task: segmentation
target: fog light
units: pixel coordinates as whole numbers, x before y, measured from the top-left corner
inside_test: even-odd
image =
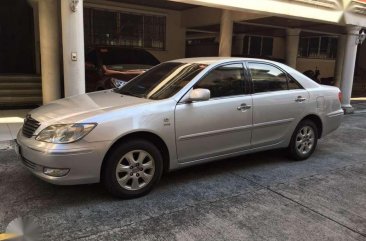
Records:
[[[43,170],[43,173],[46,175],[56,177],[61,177],[67,175],[69,173],[70,169],[65,169],[49,168],[45,167]]]

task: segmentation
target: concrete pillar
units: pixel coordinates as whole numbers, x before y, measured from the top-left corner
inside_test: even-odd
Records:
[[[337,50],[336,62],[335,67],[335,86],[340,87],[341,85],[342,76],[342,72],[345,54],[346,42],[346,35],[342,35],[338,37]]]
[[[357,53],[357,48],[359,44],[355,43],[361,29],[361,27],[351,25],[347,27],[346,46],[345,50],[344,57],[342,72],[342,76],[341,89],[343,97],[342,103],[342,107],[347,115],[354,112],[354,110],[350,103],[351,99],[352,89],[354,76],[354,72]]]
[[[61,0],[61,11],[62,33],[63,53],[64,75],[64,83],[65,97],[67,97],[80,94],[85,93],[85,80],[84,45],[84,37],[83,14],[83,0],[79,0],[77,4],[72,6],[72,0]]]
[[[233,28],[233,22],[230,10],[223,9],[222,12],[220,28],[220,39],[219,52],[219,56],[221,56],[226,57],[231,56],[232,40]]]
[[[40,41],[41,63],[42,85],[43,105],[49,102],[60,98],[60,73],[59,50],[59,24],[57,16],[58,7],[57,6],[57,0],[42,0],[38,1]]]
[[[297,60],[299,44],[300,34],[301,30],[299,29],[287,29],[286,32],[286,61],[287,65],[295,69],[296,69],[297,65]]]
[[[236,36],[235,36],[233,41],[232,50],[233,55],[242,56],[243,54],[243,49],[244,35],[238,35]]]

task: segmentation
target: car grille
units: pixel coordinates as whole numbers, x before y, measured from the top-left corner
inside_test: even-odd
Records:
[[[24,122],[23,129],[22,127],[22,132],[24,136],[30,138],[38,128],[40,125],[40,123],[34,119],[29,115],[28,114]]]

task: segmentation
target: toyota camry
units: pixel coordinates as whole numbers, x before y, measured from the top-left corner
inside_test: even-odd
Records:
[[[295,160],[303,160],[309,158],[315,150],[318,140],[339,127],[343,116],[340,102],[341,94],[339,88],[320,85],[299,72],[283,64],[267,60],[244,58],[213,58],[202,58],[180,59],[159,64],[133,79],[120,88],[78,95],[54,101],[30,112],[17,136],[17,149],[23,163],[33,174],[50,183],[64,185],[82,184],[102,182],[109,191],[116,196],[124,198],[138,197],[148,193],[158,182],[164,172],[202,163],[249,153],[279,148],[287,150],[289,155]]]

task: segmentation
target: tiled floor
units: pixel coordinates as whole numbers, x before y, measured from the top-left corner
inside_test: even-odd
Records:
[[[21,128],[25,115],[31,110],[27,109],[17,109],[15,110],[0,110],[0,141],[4,141],[11,140],[15,139],[18,131]]]

